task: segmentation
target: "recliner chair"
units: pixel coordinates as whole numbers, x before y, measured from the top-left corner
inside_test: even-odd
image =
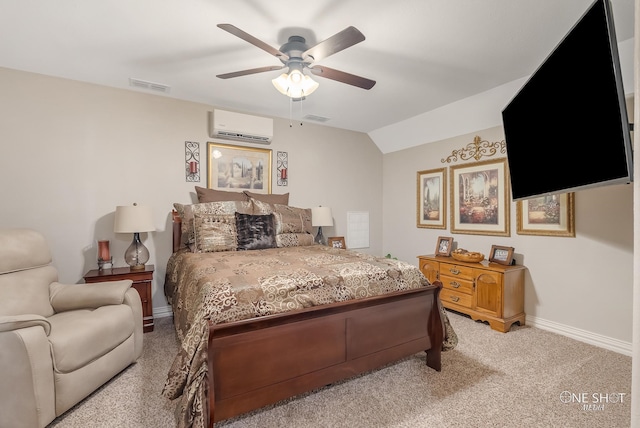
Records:
[[[40,233],[27,229],[0,229],[0,428],[44,427],[138,359],[142,352],[143,339],[142,306],[138,292],[132,287],[130,280],[85,284],[59,284],[57,271],[51,264],[51,254],[44,238]]]

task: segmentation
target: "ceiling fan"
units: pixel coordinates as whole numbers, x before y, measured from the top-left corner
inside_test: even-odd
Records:
[[[375,81],[359,76],[316,64],[316,62],[365,40],[364,35],[352,25],[312,47],[307,46],[305,38],[296,35],[290,36],[287,42],[281,46],[279,50],[256,38],[231,24],[218,24],[218,27],[248,42],[281,60],[282,65],[268,66],[217,75],[218,78],[225,79],[288,68],[288,72],[273,80],[273,84],[282,93],[296,100],[303,99],[317,88],[318,84],[302,72],[305,68],[315,75],[365,89],[371,89],[376,83]]]

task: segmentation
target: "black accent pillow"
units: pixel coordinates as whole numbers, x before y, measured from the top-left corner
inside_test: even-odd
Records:
[[[264,215],[256,215],[244,214],[235,212],[236,222],[238,250],[252,250],[276,247],[274,222],[272,214]]]

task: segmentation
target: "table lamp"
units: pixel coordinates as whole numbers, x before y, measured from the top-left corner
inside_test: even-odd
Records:
[[[314,241],[319,244],[326,245],[326,240],[323,235],[322,231],[322,227],[333,226],[332,212],[330,207],[324,207],[320,206],[318,207],[312,208],[312,226],[318,227],[318,231]]]
[[[156,231],[153,221],[151,211],[148,207],[139,205],[135,203],[131,206],[117,206],[115,214],[114,229],[114,233],[134,233],[133,242],[125,252],[124,256],[125,262],[129,265],[131,270],[140,270],[145,269],[145,264],[149,259],[149,251],[143,244],[138,233]]]

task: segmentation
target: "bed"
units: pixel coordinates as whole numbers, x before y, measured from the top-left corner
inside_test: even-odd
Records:
[[[426,364],[437,371],[441,371],[441,350],[455,345],[455,335],[439,302],[440,283],[430,284],[415,266],[400,261],[313,244],[310,211],[281,204],[269,204],[251,199],[247,201],[208,202],[189,205],[174,204],[173,221],[174,252],[167,264],[165,293],[173,311],[175,329],[182,346],[168,374],[162,394],[177,402],[176,421],[179,427],[212,427],[215,423],[377,368],[426,350]],[[260,236],[247,241],[245,228]],[[272,223],[271,230],[259,221],[270,219]],[[263,233],[273,238],[265,244]]]

